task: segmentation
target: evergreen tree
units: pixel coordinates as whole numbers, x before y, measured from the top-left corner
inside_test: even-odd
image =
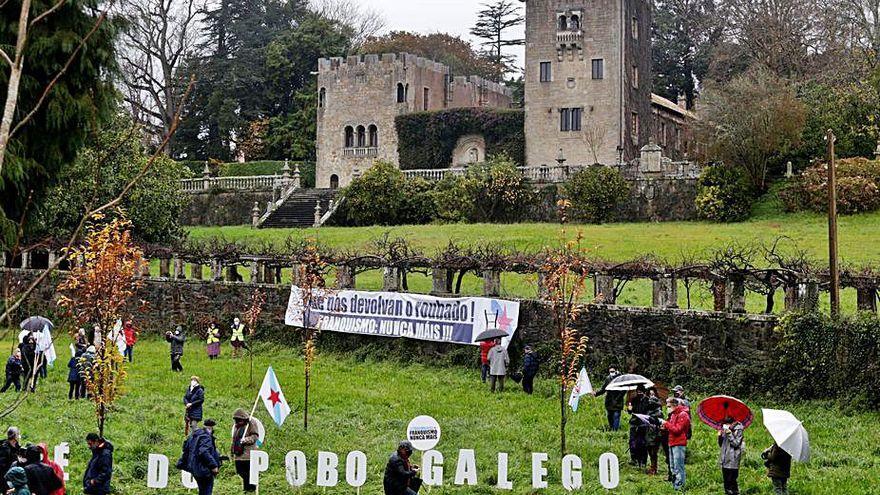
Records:
[[[484,9],[479,12],[477,22],[470,31],[472,35],[485,41],[481,44],[488,48],[488,54],[497,69],[495,80],[501,83],[505,73],[515,70],[513,63],[513,57],[502,52],[505,47],[524,45],[524,40],[520,38],[506,38],[505,33],[511,28],[524,24],[525,20],[521,13],[521,7],[510,0],[499,0],[494,3],[483,5]]]
[[[37,201],[62,167],[72,162],[90,130],[113,115],[116,100],[110,77],[116,72],[114,41],[121,23],[116,20],[108,20],[98,28],[48,95],[46,100],[31,120],[12,136],[0,180],[0,246],[9,246],[15,234],[15,224],[20,219],[29,194]],[[68,60],[80,42],[95,26],[100,2],[93,0],[68,0],[58,6],[57,10],[31,25],[25,50],[24,71],[20,87],[16,116],[13,125],[34,108],[44,90]],[[4,47],[15,46],[21,1],[9,0],[0,12],[0,43]],[[31,19],[47,11],[59,2],[52,0],[32,0]],[[0,97],[5,101],[9,74],[7,66],[0,73]]]

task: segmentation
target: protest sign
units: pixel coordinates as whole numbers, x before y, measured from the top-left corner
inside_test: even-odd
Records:
[[[506,346],[518,326],[519,302],[479,297],[446,298],[417,294],[345,290],[333,291],[315,289],[308,308],[304,307],[301,289],[293,285],[284,322],[291,326],[315,328],[319,330],[398,338],[402,337],[428,341],[465,344],[475,344],[474,340],[482,331],[498,328],[509,334],[501,343]]]

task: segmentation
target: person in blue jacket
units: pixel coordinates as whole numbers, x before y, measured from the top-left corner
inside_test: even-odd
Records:
[[[181,457],[176,464],[179,470],[189,472],[197,483],[199,495],[212,495],[215,475],[219,474],[219,469],[221,465],[221,458],[216,446],[216,442],[213,432],[216,425],[215,421],[209,419],[204,422],[204,427],[194,430],[184,443]]]
[[[69,360],[68,365],[69,370],[68,375],[69,388],[68,397],[69,400],[79,399],[82,398],[80,391],[84,391],[84,387],[82,387],[81,382],[83,379],[80,370],[80,358],[82,357],[83,351],[77,351],[75,355]]]
[[[190,384],[183,398],[183,402],[186,408],[185,415],[188,431],[193,431],[198,427],[198,423],[203,419],[203,405],[205,398],[205,389],[201,384],[198,376],[192,376]]]
[[[528,394],[533,394],[533,385],[534,379],[538,372],[539,364],[538,356],[537,356],[532,347],[527,345],[524,349],[522,386],[524,391]]]
[[[113,470],[113,446],[111,443],[95,433],[89,433],[86,437],[86,441],[89,447],[92,452],[92,456],[86,468],[83,480],[83,493],[87,495],[108,495],[112,492],[110,487]]]

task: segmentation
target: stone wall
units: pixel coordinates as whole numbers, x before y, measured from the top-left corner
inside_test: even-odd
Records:
[[[577,324],[589,339],[589,360],[597,366],[613,362],[630,369],[668,368],[674,365],[686,366],[697,372],[722,370],[740,360],[764,354],[774,346],[777,337],[773,330],[777,320],[772,316],[655,308],[637,308],[606,305],[590,305]],[[260,325],[262,332],[290,341],[295,332],[282,324],[290,289],[285,285],[253,284],[188,280],[147,279],[139,297],[147,302],[146,312],[140,315],[142,329],[148,333],[159,334],[179,324],[191,331],[210,317],[220,319],[224,331],[231,319],[244,311],[255,288],[263,291],[267,297]],[[520,328],[512,351],[518,355],[522,344],[529,343],[550,354],[558,343],[552,329],[551,315],[544,304],[535,300],[524,300],[521,305]],[[429,355],[461,352],[462,347],[394,339],[333,334],[328,340],[343,349],[353,352],[364,346],[406,346],[412,352]],[[22,318],[33,313],[58,318],[54,289],[63,274],[56,273],[23,305],[16,316]],[[40,275],[38,270],[2,269],[0,274],[10,275],[13,287],[18,287]]]
[[[250,225],[252,220],[252,211],[255,201],[259,206],[261,212],[265,211],[266,204],[273,199],[273,191],[237,191],[231,192],[207,191],[206,192],[194,193],[189,194],[190,201],[181,213],[180,221],[183,225],[192,226],[216,226],[239,225]]]

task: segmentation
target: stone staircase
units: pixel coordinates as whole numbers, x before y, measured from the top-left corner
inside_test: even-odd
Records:
[[[338,191],[333,189],[296,189],[277,203],[272,210],[262,216],[256,226],[260,228],[306,228],[316,226],[316,206],[320,205],[319,214],[324,217],[336,196]]]

